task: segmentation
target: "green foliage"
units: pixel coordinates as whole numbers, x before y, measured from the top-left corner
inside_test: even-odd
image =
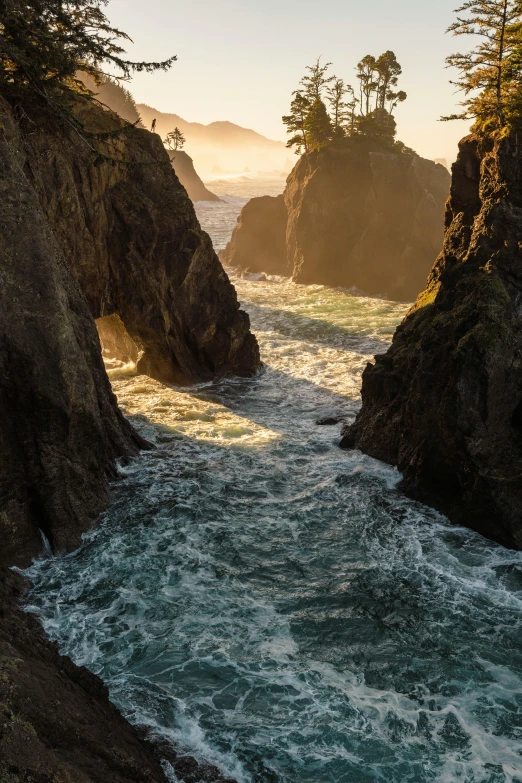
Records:
[[[406,92],[397,89],[399,76],[403,72],[394,53],[389,50],[377,57],[368,54],[357,64],[356,73],[359,84],[359,98],[355,97],[354,89],[338,77],[328,75],[329,63],[321,65],[320,57],[314,65],[306,67],[307,73],[300,81],[301,89],[293,93],[290,114],[282,118],[291,137],[287,143],[288,147],[296,146],[296,154],[325,146],[329,141],[355,135],[365,135],[385,140],[393,147],[396,128],[393,113],[398,104],[406,99]],[[330,109],[329,114],[323,101],[324,93]],[[403,144],[398,151],[408,150]]]
[[[342,79],[335,78],[332,85],[326,89],[327,97],[331,111],[331,120],[333,128],[333,132],[335,136],[343,136],[346,132],[353,133],[355,126],[355,108],[357,104],[353,89],[350,85],[346,85]]]
[[[102,10],[108,0],[3,0],[0,4],[0,90],[8,99],[25,102],[30,101],[70,126],[95,150],[85,137],[82,124],[74,114],[75,95],[82,93],[88,101],[94,98],[93,94],[77,76],[78,72],[89,75],[97,85],[103,81],[102,68],[107,65],[117,70],[116,79],[127,79],[133,72],[167,70],[177,58],[172,57],[162,62],[133,62],[126,59],[119,41],[130,40],[126,34],[110,25]]]
[[[286,146],[290,148],[295,145],[297,154],[301,154],[302,151],[309,152],[305,128],[305,123],[310,107],[310,100],[297,90],[292,101],[289,115],[283,116],[282,121],[287,127],[287,133],[292,133],[293,135],[288,141]]]
[[[321,99],[325,85],[326,86],[336,79],[334,76],[326,76],[331,63],[327,63],[322,67],[319,57],[313,66],[307,66],[306,69],[309,73],[299,81],[303,88],[302,92],[311,104],[318,98]]]
[[[469,52],[457,52],[446,59],[448,66],[454,67],[460,72],[457,80],[452,82],[464,93],[463,112],[441,119],[476,119],[478,127],[493,126],[502,127],[508,124],[520,122],[522,113],[521,78],[522,50],[522,3],[518,0],[468,0],[456,10],[457,19],[447,30],[457,36],[470,35],[479,41]]]
[[[171,150],[177,151],[182,149],[186,141],[184,136],[177,126],[173,131],[169,132],[163,142],[167,147]]]
[[[304,128],[307,140],[309,150],[320,150],[330,142],[333,136],[333,127],[325,105],[321,98],[317,97],[311,105],[304,122]]]
[[[377,108],[368,114],[357,117],[357,127],[360,134],[371,137],[384,139],[393,140],[396,134],[396,123],[394,118],[385,108]]]

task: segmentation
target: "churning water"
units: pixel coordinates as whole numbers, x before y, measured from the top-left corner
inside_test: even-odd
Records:
[[[361,371],[374,353],[384,351],[406,306],[321,287],[298,286],[281,279],[257,281],[233,277],[243,307],[249,311],[266,366],[257,379],[224,381],[181,392],[124,369],[111,377],[121,405],[139,430],[158,447],[123,469],[104,523],[86,536],[82,548],[71,555],[39,560],[28,572],[35,585],[28,601],[63,651],[104,678],[114,700],[131,720],[148,725],[186,752],[212,762],[242,783],[423,783],[427,781],[474,783],[522,782],[522,555],[495,545],[396,493],[397,472],[359,453],[338,450],[339,427],[316,427],[317,417],[341,414],[351,420],[357,410]],[[211,205],[200,205],[200,214],[209,230],[231,204],[224,203],[209,219]]]

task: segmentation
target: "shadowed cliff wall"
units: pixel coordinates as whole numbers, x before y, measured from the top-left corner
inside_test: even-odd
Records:
[[[522,165],[517,132],[498,140],[471,136],[461,141],[458,159],[454,165],[450,199],[447,206],[444,248],[432,270],[427,286],[395,334],[391,348],[364,371],[362,391],[363,406],[354,424],[345,431],[342,446],[358,448],[373,456],[397,466],[404,476],[400,486],[406,493],[446,513],[452,520],[469,526],[508,546],[522,549],[522,271],[520,249],[522,245]]]

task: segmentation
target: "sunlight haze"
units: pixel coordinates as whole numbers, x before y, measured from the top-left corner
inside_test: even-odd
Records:
[[[291,94],[308,65],[320,55],[333,63],[332,72],[355,85],[355,64],[367,53],[379,54],[388,49],[394,50],[403,69],[400,85],[408,94],[408,100],[397,109],[398,137],[425,157],[454,159],[458,140],[467,132],[464,122],[440,123],[437,118],[455,111],[458,99],[449,83],[450,73],[445,67],[444,58],[459,47],[459,41],[444,33],[452,19],[455,0],[441,0],[437,3],[399,0],[393,4],[380,0],[361,3],[354,0],[329,0],[319,4],[308,0],[222,1],[198,0],[178,5],[159,0],[151,0],[147,3],[130,3],[126,0],[111,0],[107,11],[111,21],[131,35],[135,45],[128,44],[129,56],[138,59],[160,59],[176,53],[179,60],[168,73],[136,74],[131,89],[137,102],[149,104],[161,111],[175,113],[187,120],[206,124],[218,120],[227,120],[255,130],[273,139],[285,140],[285,130],[280,117],[288,111]]]

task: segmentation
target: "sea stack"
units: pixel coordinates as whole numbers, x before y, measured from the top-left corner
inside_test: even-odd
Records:
[[[255,199],[244,207],[231,241],[220,257],[228,264],[241,266],[251,270],[290,275],[295,282],[356,288],[370,295],[382,295],[398,300],[412,301],[425,284],[427,276],[442,244],[444,225],[444,205],[449,193],[450,176],[445,167],[372,137],[355,135],[303,155],[289,176],[282,203],[269,210],[265,199]],[[279,237],[284,235],[285,250],[281,251]]]
[[[341,446],[358,449],[399,468],[403,475],[400,488],[410,496],[442,511],[451,519],[510,547],[522,549],[522,243],[522,161],[519,134],[512,130],[496,137],[474,134],[461,141],[446,212],[444,247],[430,274],[428,284],[396,332],[390,349],[366,367],[363,377],[362,408],[354,424],[346,428]]]

